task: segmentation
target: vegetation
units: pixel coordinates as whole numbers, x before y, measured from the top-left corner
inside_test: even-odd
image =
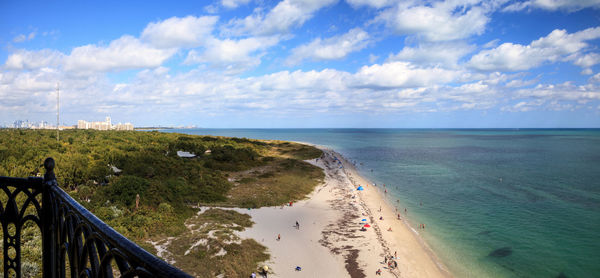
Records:
[[[255,270],[258,263],[269,258],[265,247],[251,239],[240,239],[235,233],[253,225],[249,215],[236,212],[232,210],[214,209],[209,209],[185,222],[190,232],[174,239],[168,250],[172,254],[177,266],[188,271],[191,275],[203,277],[215,277],[221,273],[228,277],[243,277]]]
[[[53,130],[0,130],[0,175],[18,177],[43,175],[42,161],[47,157],[53,157],[56,162],[55,172],[60,186],[101,219],[121,233],[150,251],[155,252],[148,241],[178,236],[176,247],[189,249],[198,239],[194,238],[210,234],[218,236],[205,237],[206,246],[219,246],[226,251],[225,255],[205,251],[196,245],[183,257],[177,249],[173,253],[180,257],[175,265],[199,276],[213,276],[224,273],[226,277],[238,277],[260,261],[268,258],[264,247],[251,240],[235,241],[233,230],[252,226],[249,219],[243,222],[243,214],[232,211],[220,212],[216,210],[195,216],[194,205],[256,207],[278,205],[302,199],[323,179],[321,169],[299,160],[320,157],[321,151],[313,147],[289,142],[252,140],[243,138],[230,138],[155,132],[74,130],[62,131],[58,143]],[[201,234],[191,235],[184,222],[190,219],[205,224]],[[179,150],[198,155],[192,158],[186,158],[176,155]],[[39,241],[39,235],[28,233],[32,241]],[[39,276],[36,265],[28,265],[32,272]],[[140,197],[139,205],[136,209],[136,195]],[[207,268],[198,268],[202,264]]]

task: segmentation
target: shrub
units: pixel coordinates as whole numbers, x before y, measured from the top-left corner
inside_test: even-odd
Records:
[[[111,202],[115,203],[119,203],[129,207],[135,203],[136,195],[139,194],[142,198],[146,191],[149,186],[149,182],[145,179],[139,177],[133,176],[123,176],[115,182],[104,188],[106,196]]]
[[[158,207],[158,212],[161,213],[173,213],[173,207],[167,203],[160,203]]]

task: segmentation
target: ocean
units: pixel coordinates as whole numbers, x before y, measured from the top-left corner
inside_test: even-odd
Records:
[[[374,183],[387,185],[389,204],[399,205],[399,210],[407,208],[409,221],[415,227],[420,223],[426,223],[426,230],[420,234],[437,256],[456,277],[600,277],[600,129],[375,129],[177,129],[163,131],[180,133],[298,141],[321,145],[334,149],[356,164],[359,172]]]

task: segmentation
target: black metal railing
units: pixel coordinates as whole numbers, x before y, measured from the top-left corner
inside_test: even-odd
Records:
[[[61,278],[70,274],[71,278],[80,277],[190,277],[191,276],[152,255],[114,230],[74,200],[58,186],[54,173],[54,160],[49,158],[44,161],[46,172],[43,178],[32,177],[24,178],[0,177],[0,187],[6,195],[0,203],[0,221],[2,225],[3,245],[3,278],[22,277],[21,260],[21,234],[26,221],[32,221],[40,229],[42,237],[42,277]]]

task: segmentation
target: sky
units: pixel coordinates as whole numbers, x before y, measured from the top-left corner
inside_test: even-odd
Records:
[[[74,125],[78,120],[99,121],[110,115],[113,122],[130,122],[137,126],[191,126],[214,128],[517,128],[600,127],[600,0],[450,0],[444,1],[400,0],[290,0],[276,1],[254,0],[186,1],[5,1],[0,1],[0,125],[8,125],[17,120],[56,122],[56,88],[59,83],[61,125]]]

